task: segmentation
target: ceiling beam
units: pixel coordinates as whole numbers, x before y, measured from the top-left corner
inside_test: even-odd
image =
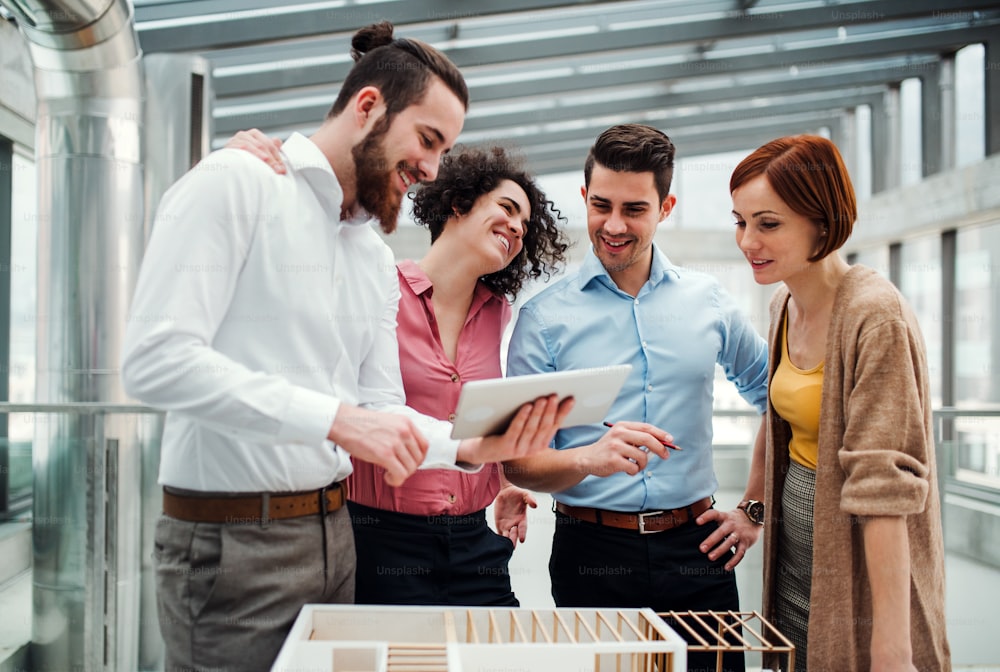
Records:
[[[813,118],[790,121],[781,120],[776,123],[743,128],[736,128],[725,131],[680,131],[669,135],[677,148],[678,159],[732,151],[744,150],[749,151],[777,137],[806,133],[815,133],[840,121],[838,116],[821,115]],[[588,141],[581,140],[574,144],[549,151],[525,153],[529,168],[535,175],[542,175],[578,171],[582,173],[583,163],[596,135]]]
[[[330,7],[324,0],[313,2],[298,0],[290,12],[270,0],[198,0],[194,1],[135,5],[135,19],[143,50],[148,53],[202,50],[267,41],[304,38],[344,32],[351,33],[364,26],[383,20],[390,20],[396,25],[435,22],[455,22],[484,15],[496,15],[535,10],[568,8],[577,9],[582,5],[605,4],[611,5],[622,0],[514,0],[491,4],[488,11],[476,10],[469,5],[451,0],[396,0],[371,2]]]
[[[766,66],[778,67],[774,71],[775,80],[780,80],[780,74],[791,70],[790,64],[798,63],[799,75],[786,75],[793,87],[799,78],[808,79],[812,70],[811,64],[820,64],[822,70],[844,58],[854,61],[859,57],[881,58],[901,54],[912,54],[912,50],[936,52],[984,39],[991,29],[983,26],[973,29],[943,31],[929,35],[913,35],[835,46],[828,45],[787,50],[783,52],[720,60],[720,71],[730,74],[736,72],[743,74],[767,72]],[[318,124],[329,102],[325,100],[307,114],[297,116],[295,111],[270,112],[249,110],[241,115],[219,115],[218,122],[222,134],[231,129],[255,126],[269,128],[308,123],[302,116],[312,117]],[[934,56],[923,55],[891,66],[891,80],[898,81],[908,77],[918,76],[936,63]],[[671,66],[656,69],[669,82],[690,79],[691,68]],[[602,75],[577,76],[575,83],[593,92]],[[524,86],[504,85],[504,100],[514,100],[524,93]],[[696,91],[689,91],[679,95],[672,103],[679,106],[684,95],[694,100],[699,96],[711,95]],[[565,89],[574,78],[565,78],[556,82],[543,83]],[[481,90],[473,87],[473,105],[480,101]],[[629,110],[628,103],[623,101],[620,105],[625,112]],[[621,74],[615,72],[615,79],[621,81]],[[782,85],[772,82],[777,91]],[[251,120],[248,115],[259,115]],[[800,86],[809,86],[804,80]],[[224,101],[219,109],[225,109]]]
[[[695,120],[685,124],[675,124],[671,121],[637,118],[631,121],[647,124],[658,128],[671,137],[685,137],[693,135],[724,134],[762,127],[770,128],[782,123],[797,123],[803,120],[811,121],[817,118],[840,118],[844,108],[837,106],[832,109],[815,106],[788,111],[783,114],[748,116],[741,119],[729,118],[711,118],[702,123]],[[567,130],[514,138],[498,138],[484,141],[509,142],[519,145],[523,153],[528,157],[568,147],[589,146],[598,135],[613,124],[630,122],[610,122],[597,120],[588,122],[586,126]],[[872,104],[876,95],[860,96],[861,104]]]
[[[631,111],[666,110],[669,114],[670,123],[686,124],[686,118],[717,114],[704,109],[708,106],[729,102],[741,104],[740,112],[745,113],[771,109],[785,104],[785,100],[773,100],[790,95],[808,93],[824,93],[829,96],[822,102],[827,108],[844,106],[838,96],[863,94],[867,86],[848,86],[842,83],[840,87],[792,87],[787,84],[770,94],[751,87],[738,87],[701,92],[712,95],[698,96],[698,103],[692,102],[683,94],[666,93],[642,97],[617,98],[611,93],[604,102],[581,105],[568,104],[505,115],[502,111],[482,116],[468,117],[463,129],[463,134],[491,131],[502,133],[508,129],[532,125],[543,125],[585,118],[592,118],[613,115]],[[870,87],[892,83],[892,79],[881,81],[875,79],[866,85]],[[682,114],[676,111],[683,108],[690,108]]]
[[[965,45],[990,39],[1000,27],[1000,15],[992,15],[979,25],[944,28],[932,31],[888,36],[880,34],[861,35],[848,40],[810,47],[777,48],[773,45],[761,47],[759,53],[745,53],[731,57],[711,56],[700,59],[694,54],[681,62],[630,67],[630,52],[613,53],[596,38],[577,37],[580,50],[601,50],[608,67],[594,69],[582,68],[572,59],[551,59],[539,62],[520,60],[523,52],[518,47],[516,62],[507,62],[504,67],[487,69],[490,75],[510,75],[512,81],[477,84],[484,60],[463,70],[470,83],[470,96],[473,101],[505,100],[515,96],[550,95],[570,91],[654,82],[663,82],[712,75],[733,75],[764,69],[808,68],[839,61],[916,54],[923,55],[958,49]],[[323,86],[342,81],[351,66],[349,59],[342,63],[295,61],[263,71],[225,70],[216,69],[213,80],[217,95],[221,97],[271,92],[278,89]],[[528,73],[529,77],[516,80],[521,73]]]
[[[864,105],[874,106],[881,102],[885,90],[873,88],[839,92],[832,99],[824,97],[758,106],[743,106],[717,111],[649,119],[647,115],[651,108],[645,107],[633,107],[634,121],[653,125],[663,129],[670,135],[682,128],[698,127],[715,125],[721,128],[734,128],[757,122],[770,120],[775,118],[817,113],[830,114]],[[594,119],[587,127],[564,131],[554,130],[546,124],[526,127],[493,129],[471,134],[463,130],[458,142],[513,142],[526,147],[536,144],[557,143],[580,137],[593,138],[611,124],[596,117],[585,117],[581,114],[581,120]],[[618,117],[628,117],[628,110],[619,110]]]
[[[514,83],[492,84],[470,87],[470,95],[475,102],[492,101],[532,95],[553,95],[565,92],[654,82],[669,83],[712,75],[731,76],[766,70],[790,72],[797,69],[801,75],[841,62],[880,58],[913,56],[917,58],[913,66],[900,67],[899,79],[919,76],[921,67],[927,62],[926,56],[935,55],[986,40],[1000,29],[1000,20],[992,20],[989,24],[972,28],[957,28],[935,32],[891,37],[875,36],[869,39],[820,46],[790,48],[766,53],[748,54],[726,58],[716,58],[682,63],[631,68],[610,68],[603,72],[590,72]]]
[[[666,132],[678,147],[678,155],[684,158],[733,150],[751,149],[773,138],[792,134],[812,132],[839,122],[841,116],[835,111],[823,110],[813,114],[757,120],[737,126],[704,125],[672,128],[655,122],[650,124]],[[532,171],[536,174],[548,174],[582,169],[583,161],[595,138],[611,124],[604,124],[561,136],[558,143],[547,142],[520,146],[520,150],[527,160]],[[294,132],[308,135],[316,131],[316,125],[273,129],[273,135],[284,138]],[[221,147],[229,135],[214,139],[213,150]]]
[[[464,126],[464,132],[478,131],[491,128],[551,122],[582,117],[602,116],[626,109],[659,109],[733,101],[811,91],[826,91],[900,82],[911,72],[922,72],[934,66],[937,56],[924,56],[908,60],[899,59],[871,64],[861,63],[851,70],[839,69],[833,74],[804,72],[793,76],[786,71],[774,71],[772,79],[752,78],[743,83],[730,77],[714,78],[713,86],[698,90],[668,91],[664,93],[621,99],[622,87],[614,89],[588,89],[587,93],[602,101],[588,105],[585,110],[574,101],[550,95],[524,99],[525,103],[537,104],[534,109],[512,112],[501,103],[490,108],[487,104],[472,104]],[[247,128],[263,128],[314,123],[323,118],[336,96],[336,88],[324,93],[315,92],[300,105],[289,107],[295,98],[287,91],[258,96],[222,99],[214,107],[216,132],[224,134]]]

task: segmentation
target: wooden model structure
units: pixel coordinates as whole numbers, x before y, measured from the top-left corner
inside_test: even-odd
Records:
[[[722,654],[729,652],[758,652],[784,655],[785,665],[776,669],[785,671],[794,670],[795,646],[758,612],[716,612],[712,611],[692,612],[671,612],[659,613],[675,630],[684,634],[690,643],[687,648],[693,652],[717,652],[716,670],[722,671]]]
[[[548,609],[415,607],[351,605],[306,605],[301,611],[272,668],[272,672],[510,672],[551,672],[558,669],[579,672],[683,672],[686,668],[686,643],[654,611],[647,609]]]

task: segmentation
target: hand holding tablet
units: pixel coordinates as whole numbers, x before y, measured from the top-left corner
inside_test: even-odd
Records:
[[[603,421],[632,367],[627,364],[485,380],[471,381],[463,385],[455,412],[456,416],[451,436],[456,440],[498,434],[504,431],[520,407],[536,399],[554,394],[560,399],[572,396],[576,404],[560,425],[566,427]]]

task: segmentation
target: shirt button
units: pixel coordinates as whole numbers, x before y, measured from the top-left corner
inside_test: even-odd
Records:
[[[643,340],[641,343],[642,348],[645,349],[647,348],[647,341]]]
[[[637,305],[639,304],[639,299],[637,298],[634,299],[634,304]]]
[[[451,380],[454,382],[458,382],[460,378],[458,374],[456,373],[452,373],[451,376]]]
[[[451,503],[455,503],[457,498],[455,494],[449,494],[448,499],[449,502]]]
[[[650,477],[651,479],[652,475],[647,469],[645,476],[645,478],[649,479]]]
[[[653,387],[650,383],[648,386],[647,384],[647,391],[653,391]]]
[[[456,414],[454,413],[450,413],[448,416],[448,420],[452,422],[454,422],[456,418]]]

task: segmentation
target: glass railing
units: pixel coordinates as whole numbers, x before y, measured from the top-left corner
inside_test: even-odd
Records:
[[[934,411],[935,442],[938,448],[938,465],[944,492],[952,492],[1000,505],[1000,409],[941,408]]]
[[[116,658],[129,668],[148,669],[157,662],[161,645],[156,628],[153,587],[148,566],[155,518],[159,513],[159,490],[156,484],[162,414],[144,406],[115,404],[0,404],[0,417],[6,416],[9,424],[31,425],[33,439],[0,439],[0,468],[3,477],[4,513],[0,515],[0,540],[5,529],[31,527],[32,548],[26,551],[35,564],[33,580],[42,597],[49,590],[54,601],[66,605],[62,583],[82,589],[78,607],[90,615],[96,607],[109,622],[139,622],[145,634],[118,630],[118,642],[101,641],[101,657]],[[933,412],[942,493],[956,492],[1000,505],[1000,411],[945,408]],[[728,428],[716,432],[720,456],[737,454],[741,443],[747,455],[760,417],[751,409],[719,409],[713,422]],[[65,616],[43,598],[41,609],[27,601],[21,607],[40,628]],[[52,557],[69,552],[77,562],[66,570],[52,564]],[[100,580],[118,590],[87,592],[89,584]],[[88,554],[99,547],[100,563]],[[32,487],[41,499],[32,505]],[[72,500],[72,506],[60,508],[62,500]],[[127,597],[128,591],[141,594],[141,598]],[[97,607],[86,600],[93,599],[101,603]],[[9,577],[0,577],[1,586]]]
[[[0,523],[12,520],[25,520],[30,514],[33,483],[32,448],[35,427],[52,424],[53,415],[84,415],[99,418],[109,415],[163,415],[158,411],[139,405],[83,403],[49,404],[25,404],[0,402],[0,415],[6,418],[7,436],[0,437]],[[25,438],[25,428],[29,429],[30,438]]]
[[[157,627],[151,561],[152,535],[161,506],[156,480],[163,413],[141,405],[88,403],[34,404],[0,403],[0,417],[6,418],[9,437],[0,443],[0,471],[3,477],[0,506],[0,544],[4,549],[0,564],[0,590],[10,588],[3,604],[4,618],[0,619],[0,650],[18,649],[32,633],[45,633],[31,645],[32,666],[43,669],[154,669],[163,650]],[[30,581],[30,591],[21,587]]]
[[[1000,505],[1000,408],[949,408],[934,409],[933,418],[937,462],[942,493],[953,492]],[[734,409],[716,409],[714,413],[715,443],[724,448],[752,443],[760,417],[754,410]]]
[[[941,481],[946,487],[961,486],[965,494],[978,492],[992,499],[993,494],[1000,503],[1000,409],[975,409],[941,408],[934,411],[935,440],[938,446]],[[29,517],[33,481],[32,440],[0,437],[0,522]],[[0,402],[0,415],[7,415],[9,425],[50,425],[54,415],[84,415],[96,418],[112,415],[161,415],[158,411],[139,405],[81,403],[63,404],[17,404]],[[754,410],[719,409],[714,414],[716,441],[722,447],[752,442],[759,416]]]
[[[32,442],[28,440],[16,440],[0,436],[0,523],[23,515],[30,509],[32,485],[31,448]]]

